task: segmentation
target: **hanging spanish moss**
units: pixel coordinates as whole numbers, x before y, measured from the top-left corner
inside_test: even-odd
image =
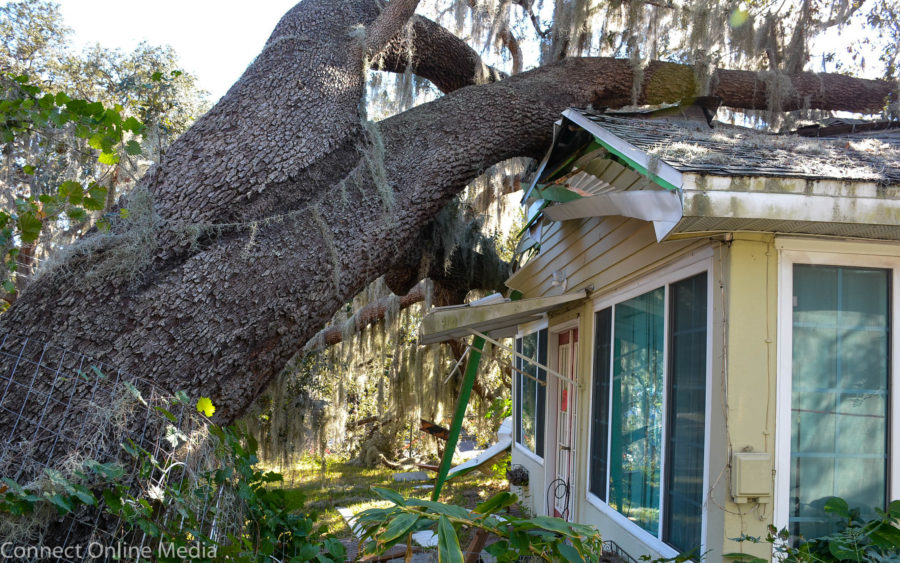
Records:
[[[246,416],[248,425],[259,441],[264,462],[287,469],[303,456],[340,455],[367,466],[425,459],[434,461],[443,444],[419,430],[421,420],[449,427],[456,403],[465,364],[457,365],[466,348],[464,342],[419,346],[417,335],[423,314],[433,306],[460,303],[468,293],[443,289],[435,296],[435,283],[428,279],[414,288],[414,298],[394,295],[381,277],[369,285],[333,317],[330,326],[311,341],[258,400]],[[483,232],[484,224],[477,216],[496,217],[498,225],[511,212],[518,214],[518,208],[504,201],[518,196],[500,185],[505,174],[522,174],[525,162],[506,163],[490,171],[444,211],[431,229],[429,246],[434,248],[438,262],[433,269],[463,287],[483,287],[479,280],[465,278],[469,272],[479,271],[476,262],[486,256],[512,255],[512,247]],[[499,398],[509,397],[509,379],[498,362],[483,360],[464,429],[482,442],[490,443],[499,420],[485,416]],[[475,291],[469,298],[480,298],[484,293]],[[474,214],[475,204],[483,213]]]

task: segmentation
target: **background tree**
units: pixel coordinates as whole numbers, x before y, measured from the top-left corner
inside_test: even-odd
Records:
[[[24,215],[41,222],[38,239],[32,240],[31,231],[23,239],[21,230],[13,237],[6,237],[9,253],[5,300],[12,301],[28,283],[38,262],[50,258],[54,249],[69,243],[93,225],[102,212],[111,212],[119,195],[127,191],[152,163],[157,162],[171,142],[207,109],[206,94],[197,88],[195,78],[178,70],[177,56],[170,47],[155,47],[142,43],[131,53],[106,49],[96,44],[77,54],[70,45],[71,31],[65,26],[57,6],[49,1],[27,0],[0,5],[0,86],[7,104],[51,94],[101,104],[123,118],[137,120],[125,141],[133,140],[141,146],[105,145],[97,131],[81,134],[101,118],[94,116],[79,124],[58,118],[66,103],[32,107],[36,113],[20,106],[15,125],[5,126],[0,169],[0,207],[10,217],[20,218]],[[89,203],[81,212],[71,209],[60,218],[49,211],[63,182],[76,182],[102,201]],[[28,77],[28,87],[40,90],[26,93],[17,77]],[[42,120],[37,110],[46,110],[47,120]]]

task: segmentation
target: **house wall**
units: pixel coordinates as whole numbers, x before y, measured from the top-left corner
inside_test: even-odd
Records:
[[[723,434],[715,451],[721,468],[728,462],[733,452],[766,452],[775,460],[777,304],[777,256],[772,235],[736,233],[727,251],[722,317],[728,320],[725,340],[728,345],[719,352],[725,359],[725,393],[727,408],[723,415]],[[731,540],[742,535],[766,537],[768,525],[772,523],[773,505],[771,497],[766,504],[752,503],[736,504],[730,499],[731,473],[725,469],[720,478],[726,485],[721,491],[724,502],[715,512],[723,517],[724,529],[714,535],[723,544],[722,553],[743,552],[764,558],[771,557],[771,548],[766,544],[738,543]],[[716,542],[710,529],[710,544]]]
[[[646,279],[655,273],[685,262],[707,260],[711,265],[711,287],[719,288],[727,272],[728,247],[706,238],[657,243],[652,225],[638,220],[609,217],[556,223],[545,235],[540,254],[508,281],[506,285],[523,292],[525,298],[553,295],[592,285],[592,297],[601,298]],[[556,367],[554,332],[575,325],[579,329],[577,421],[576,440],[577,469],[570,502],[574,520],[596,526],[605,539],[612,539],[633,556],[669,557],[677,553],[660,542],[648,546],[623,519],[588,500],[587,487],[591,391],[594,303],[592,299],[571,310],[550,316],[548,323],[549,336],[548,365]],[[724,476],[726,464],[722,375],[724,320],[722,316],[724,292],[712,291],[714,325],[712,329],[710,398],[711,402],[709,480],[709,506],[722,506],[726,501],[726,480]],[[528,489],[513,489],[523,500],[523,505],[535,514],[547,514],[546,490],[553,478],[554,460],[550,459],[556,424],[556,388],[548,384],[547,397],[545,459],[541,461],[518,445],[513,448],[512,463],[521,465],[529,471],[530,483]],[[721,554],[726,531],[724,520],[720,517],[707,518],[706,549]]]
[[[765,537],[775,518],[775,495],[737,504],[732,498],[732,462],[734,453],[749,452],[769,454],[770,465],[758,473],[775,488],[776,469],[789,472],[789,460],[776,444],[776,438],[790,440],[791,428],[775,428],[779,417],[777,392],[785,381],[779,380],[778,329],[786,321],[778,319],[780,294],[780,253],[786,248],[795,254],[831,253],[837,261],[860,260],[865,266],[897,268],[898,244],[882,242],[840,242],[820,237],[790,237],[738,232],[715,240],[697,239],[643,246],[651,226],[627,225],[628,221],[595,220],[592,225],[580,224],[556,229],[556,236],[575,233],[583,241],[607,236],[619,229],[627,228],[632,235],[609,247],[606,262],[581,266],[593,272],[578,282],[578,287],[592,286],[591,299],[563,313],[551,315],[547,322],[549,333],[548,365],[555,367],[554,332],[574,326],[579,328],[577,424],[577,472],[570,502],[575,521],[595,525],[605,538],[613,540],[632,556],[672,557],[675,551],[646,534],[588,494],[592,358],[593,318],[596,301],[636,289],[641,283],[663,277],[687,264],[708,261],[712,304],[707,413],[709,432],[707,445],[706,510],[703,547],[707,561],[722,561],[722,553],[741,552],[771,560],[771,547],[765,543],[736,542],[731,539],[743,536]],[[546,424],[546,460],[538,461],[514,447],[512,460],[530,471],[531,485],[524,493],[524,503],[534,514],[546,514],[546,487],[553,478],[552,446],[554,442],[556,389],[548,384]],[[534,272],[578,263],[578,256],[571,257],[561,245],[556,252],[538,256],[528,267]],[[541,282],[531,284],[525,298],[562,291],[561,287]],[[893,464],[891,498],[900,498],[900,470]],[[628,275],[610,276],[625,263],[629,264]],[[900,399],[894,398],[894,411],[900,410]],[[895,274],[895,285],[900,284],[900,274]]]

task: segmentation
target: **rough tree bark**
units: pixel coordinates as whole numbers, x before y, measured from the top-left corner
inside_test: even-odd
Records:
[[[73,252],[62,265],[38,277],[0,320],[0,329],[12,339],[32,338],[90,355],[169,389],[212,397],[219,421],[238,416],[295,352],[356,292],[415,252],[422,229],[453,196],[489,166],[514,156],[539,156],[549,141],[553,122],[566,106],[619,106],[632,102],[632,72],[630,62],[597,58],[571,59],[498,81],[472,50],[435,25],[416,17],[414,45],[446,43],[453,48],[416,50],[413,56],[384,57],[380,62],[390,71],[409,65],[451,94],[371,126],[360,119],[366,49],[402,32],[403,8],[382,19],[374,0],[304,0],[284,16],[259,56],[221,101],[172,146],[162,161],[139,184],[153,200],[150,227],[123,226],[119,234],[90,234],[90,252]],[[803,106],[869,112],[878,110],[894,85],[839,76],[805,74],[792,77],[795,94],[781,97],[784,109]],[[672,102],[698,94],[692,69],[677,64],[652,63],[644,72],[641,102]],[[766,81],[753,72],[718,71],[715,91],[729,107],[766,108]],[[47,405],[25,402],[25,391],[12,384],[3,401],[31,414]],[[134,253],[137,239],[149,256],[126,270],[119,264]],[[13,418],[8,409],[0,411],[0,436],[12,438]],[[36,430],[26,422],[15,427],[15,435],[29,435]],[[45,391],[50,382],[36,381]]]

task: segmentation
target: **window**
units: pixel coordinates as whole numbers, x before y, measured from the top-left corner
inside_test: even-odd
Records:
[[[515,432],[516,442],[538,456],[543,458],[546,387],[547,371],[517,356],[515,360],[516,425]],[[546,365],[547,357],[547,343],[548,333],[547,328],[521,336],[516,339],[516,351],[521,354],[534,360],[542,365]]]
[[[890,345],[891,337],[891,269],[805,264],[794,264],[791,319],[790,474],[788,489],[788,527],[793,536],[816,537],[836,531],[836,521],[823,512],[823,505],[832,496],[841,496],[853,507],[861,507],[864,517],[874,517],[873,507],[884,508],[888,498],[888,395],[891,359]]]
[[[701,536],[706,424],[707,334],[707,276],[706,272],[666,285],[598,311],[595,315],[594,370],[592,397],[589,491],[597,498],[654,536],[682,551],[701,547]]]

